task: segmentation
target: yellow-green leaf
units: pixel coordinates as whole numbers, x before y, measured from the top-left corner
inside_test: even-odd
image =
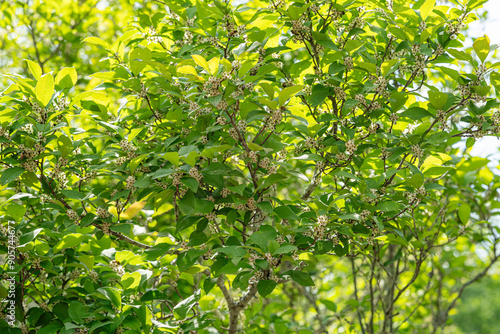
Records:
[[[106,42],[101,39],[97,37],[88,37],[83,40],[83,42],[84,42],[96,45],[101,46],[107,49],[109,46]]]
[[[194,67],[189,65],[185,66],[182,66],[177,69],[177,73],[180,74],[184,74],[197,76],[198,75]]]
[[[285,88],[281,91],[279,95],[278,102],[280,106],[283,106],[286,101],[291,97],[298,93],[298,92],[302,90],[302,86],[298,85],[297,86],[293,86]]]
[[[219,68],[219,59],[214,57],[208,63],[209,68],[209,72],[211,75],[215,75],[217,72]]]
[[[399,60],[397,59],[390,59],[392,60],[385,61],[381,66],[381,74],[384,76],[386,76],[393,67]]]
[[[56,84],[62,88],[70,88],[74,86],[76,84],[77,80],[77,73],[75,68],[73,67],[69,67],[71,68],[63,68],[57,75],[55,79]]]
[[[484,63],[485,60],[489,53],[490,49],[490,40],[487,35],[483,35],[485,36],[477,39],[476,40],[473,44],[473,47],[480,60]]]
[[[205,59],[200,55],[192,55],[192,57],[197,65],[201,66],[204,69],[208,72],[210,72],[209,65]]]
[[[465,203],[461,203],[459,208],[458,213],[460,219],[463,224],[466,224],[468,221],[470,217],[470,215],[471,209],[469,205]]]
[[[125,289],[136,289],[139,285],[141,281],[141,274],[137,272],[132,272],[134,273],[126,273],[121,277],[121,281],[122,285]]]
[[[130,205],[122,214],[122,218],[125,219],[130,219],[134,217],[142,210],[146,203],[147,202],[142,201],[140,202],[136,202]]]
[[[248,144],[247,144],[249,148],[253,151],[260,151],[265,149],[261,146],[254,143],[249,142]]]
[[[167,160],[177,167],[179,164],[179,154],[176,152],[167,152],[163,155],[163,159],[165,159]]]
[[[51,74],[44,74],[40,79],[36,85],[35,91],[36,97],[40,104],[44,107],[48,105],[51,100],[52,96],[54,92],[54,80]]]
[[[499,91],[500,93],[500,74],[496,72],[491,72],[490,77],[490,81],[493,86],[494,86],[498,93]]]
[[[420,13],[423,20],[425,21],[434,8],[435,6],[436,0],[426,0],[422,5],[420,8]]]
[[[42,70],[38,63],[35,62],[30,60],[26,60],[27,63],[30,71],[35,79],[38,80],[39,80],[42,74]]]

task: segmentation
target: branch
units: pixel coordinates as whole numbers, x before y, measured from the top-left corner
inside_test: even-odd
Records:
[[[137,246],[144,249],[148,249],[152,247],[152,246],[147,245],[135,240],[131,239],[130,237],[126,236],[123,234],[115,231],[109,230],[109,234],[113,235],[114,236],[118,239],[126,242],[135,246]],[[102,226],[96,223],[92,223],[92,225],[101,230],[103,230]]]
[[[357,314],[361,329],[363,334],[365,334],[365,329],[363,323],[363,321],[360,310],[359,305],[358,291],[357,287],[356,270],[354,262],[354,258],[351,258],[351,266],[353,275],[354,293],[355,298],[358,303],[358,307],[356,309]]]
[[[308,199],[315,189],[317,185],[316,180],[318,176],[321,172],[316,166],[312,177],[311,182],[307,188],[302,196],[302,200],[304,200],[304,201]]]

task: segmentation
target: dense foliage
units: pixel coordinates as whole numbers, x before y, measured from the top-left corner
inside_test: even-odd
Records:
[[[486,36],[476,39],[471,50],[464,47],[462,30],[476,18],[474,12],[485,0],[463,0],[437,5],[435,0],[405,1],[259,1],[237,2],[174,0],[131,5],[126,2],[17,2],[2,5],[4,30],[11,33],[3,43],[12,47],[2,56],[15,61],[5,82],[10,84],[0,97],[1,193],[2,251],[15,254],[15,261],[5,261],[2,278],[15,277],[15,320],[10,320],[6,306],[0,324],[11,333],[327,333],[443,333],[458,301],[468,286],[487,274],[498,258],[498,227],[494,224],[500,180],[488,167],[489,160],[468,154],[476,139],[500,133],[498,64],[490,62],[495,49]],[[9,299],[9,285],[3,286],[0,295]],[[30,42],[21,46],[22,36]]]

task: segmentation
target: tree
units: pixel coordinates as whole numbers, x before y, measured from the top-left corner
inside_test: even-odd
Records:
[[[500,178],[489,170],[488,160],[468,155],[477,138],[500,133],[497,94],[500,77],[490,59],[494,49],[487,36],[475,39],[472,52],[463,48],[461,30],[477,17],[472,13],[486,1],[454,1],[442,6],[433,1],[381,1],[251,2],[238,5],[216,1],[207,2],[178,0],[145,5],[136,11],[134,21],[117,29],[88,30],[98,20],[127,22],[128,6],[119,16],[114,9],[127,5],[112,1],[109,8],[99,9],[93,3],[75,9],[74,4],[40,3],[37,11],[23,3],[3,9],[13,32],[24,26],[31,41],[24,75],[9,75],[12,84],[1,94],[2,222],[5,228],[1,246],[7,255],[2,275],[17,281],[0,292],[14,301],[16,320],[0,323],[14,333],[118,333],[167,332],[288,333],[322,333],[332,329],[355,333],[442,333],[457,302],[468,286],[485,276],[498,259],[498,228],[494,223]],[[37,14],[49,20],[63,17],[73,39],[61,28],[60,43],[51,47],[41,42],[45,27],[34,18]],[[77,46],[98,62],[75,59]],[[468,147],[463,153],[455,145],[463,140]],[[57,68],[62,61],[73,67]]]

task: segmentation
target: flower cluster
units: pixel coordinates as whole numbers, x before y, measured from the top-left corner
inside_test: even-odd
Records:
[[[115,260],[111,260],[113,261],[110,261],[109,265],[112,270],[120,276],[123,276],[125,273],[124,267],[117,261]]]
[[[101,207],[97,207],[99,208],[96,208],[96,215],[100,218],[104,219],[109,217],[109,212],[105,209]]]

